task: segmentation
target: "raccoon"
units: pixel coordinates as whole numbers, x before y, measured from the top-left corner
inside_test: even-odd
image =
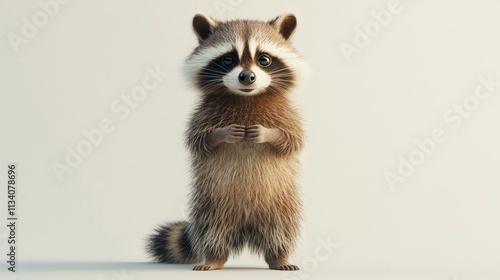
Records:
[[[289,97],[290,92],[296,85],[304,65],[303,60],[292,45],[290,40],[297,26],[296,15],[287,14],[269,21],[237,20],[221,22],[200,14],[194,16],[192,24],[199,44],[185,62],[185,73],[188,79],[201,94],[200,99],[191,117],[186,134],[186,143],[191,155],[192,182],[190,195],[189,220],[163,224],[148,238],[147,251],[153,259],[161,263],[195,264],[194,270],[208,270],[221,269],[230,255],[236,255],[247,246],[252,252],[263,256],[270,269],[283,270],[298,270],[298,266],[290,264],[288,260],[295,248],[300,231],[302,202],[300,196],[299,176],[300,166],[299,154],[305,144],[302,122]]]

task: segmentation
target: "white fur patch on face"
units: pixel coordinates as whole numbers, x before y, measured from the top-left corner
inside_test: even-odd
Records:
[[[255,92],[251,92],[254,94],[257,94],[262,92],[263,91],[270,85],[272,80],[270,75],[259,67],[260,66],[255,66],[255,65],[251,67],[251,71],[255,72],[256,77],[256,81],[251,85],[255,88]]]
[[[224,43],[204,48],[198,52],[191,55],[187,60],[185,64],[184,71],[187,76],[192,80],[200,70],[208,65],[209,62],[213,60],[213,59],[231,51],[235,47],[230,43]]]
[[[250,38],[248,42],[249,46],[249,48],[251,56],[252,57],[254,58],[256,53],[257,43],[254,38]]]
[[[232,92],[236,94],[249,96],[258,94],[264,91],[271,83],[271,77],[264,71],[257,66],[253,66],[249,69],[255,73],[256,78],[255,82],[249,85],[244,85],[239,82],[239,75],[243,70],[242,66],[237,66],[223,77],[223,84]]]
[[[279,58],[284,61],[287,65],[296,63],[297,62],[301,61],[301,60],[298,54],[292,50],[285,46],[280,46],[276,44],[267,42],[263,42],[259,44],[259,48],[265,53],[272,55]]]
[[[234,47],[237,51],[239,59],[243,58],[242,57],[242,56],[244,49],[244,44],[243,39],[242,41],[239,37],[234,44]]]
[[[294,74],[295,72],[295,77],[299,80],[308,76],[309,76],[310,70],[309,66],[305,63],[301,56],[294,50],[286,46],[281,46],[271,42],[264,41],[259,43],[258,48],[263,52],[276,57],[283,61],[286,66],[293,69]]]

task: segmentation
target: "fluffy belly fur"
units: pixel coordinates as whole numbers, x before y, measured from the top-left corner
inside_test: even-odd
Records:
[[[253,223],[266,216],[275,215],[279,216],[287,213],[293,208],[299,208],[297,179],[298,181],[299,163],[297,156],[277,156],[270,145],[264,144],[255,144],[243,142],[236,144],[222,144],[213,156],[205,159],[196,172],[197,176],[194,188],[195,193],[200,186],[203,192],[210,194],[212,202],[225,217],[239,219],[243,223],[248,222]],[[287,207],[288,211],[283,212]]]

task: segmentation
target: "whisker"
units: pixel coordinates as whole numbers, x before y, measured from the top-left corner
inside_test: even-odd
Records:
[[[227,69],[220,65],[216,63],[212,63],[211,65],[215,65],[221,69],[225,71],[227,71]]]
[[[222,74],[223,74],[227,73],[222,71],[215,69],[206,68],[201,71],[203,72],[208,72]]]

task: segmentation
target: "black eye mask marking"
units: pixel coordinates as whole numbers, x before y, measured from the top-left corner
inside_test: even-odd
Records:
[[[239,64],[238,55],[236,49],[231,51],[213,59],[201,70],[199,72],[197,76],[197,83],[199,87],[214,90],[219,89],[224,87],[222,83],[222,78]]]
[[[261,69],[269,74],[272,78],[274,80],[286,81],[293,80],[292,71],[288,67],[282,60],[277,57],[267,53],[260,51],[256,52],[256,63]]]

